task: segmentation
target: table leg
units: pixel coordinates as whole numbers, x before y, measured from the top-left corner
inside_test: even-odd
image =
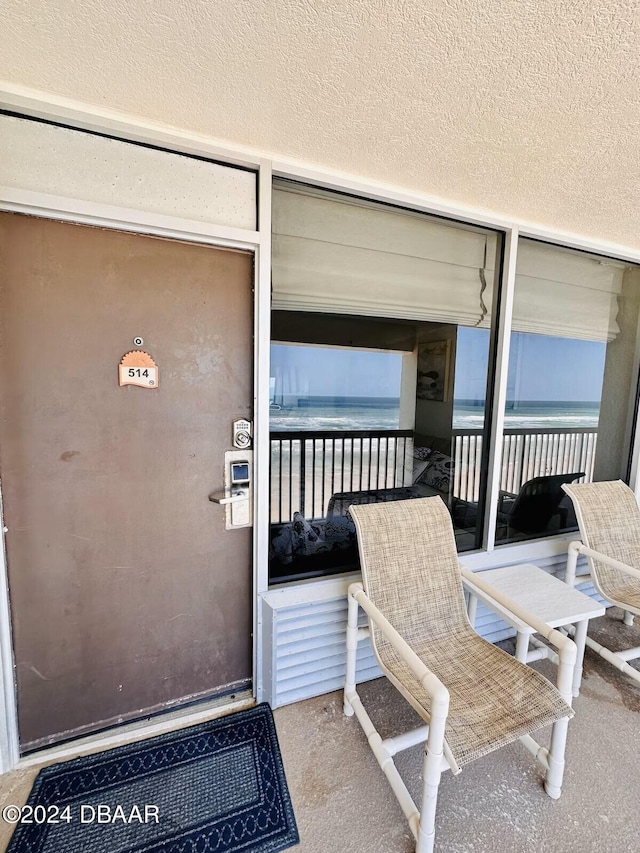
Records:
[[[516,659],[526,664],[527,660],[529,645],[529,632],[519,631],[518,630],[516,640],[516,646],[515,655]]]
[[[575,632],[574,639],[577,650],[573,681],[573,697],[579,696],[579,692],[582,676],[583,662],[585,650],[585,646],[588,624],[588,620],[583,620],[575,623]]]

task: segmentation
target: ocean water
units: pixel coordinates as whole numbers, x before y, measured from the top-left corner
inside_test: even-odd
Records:
[[[315,397],[301,400],[296,404],[272,404],[270,408],[270,427],[272,431],[288,430],[292,431],[355,430],[382,429],[387,430],[399,429],[399,400],[395,398],[356,398],[350,397],[328,398]]]
[[[272,404],[270,411],[270,427],[273,431],[398,429],[399,415],[399,400],[392,398],[364,398],[348,397],[332,398],[310,397],[293,404]],[[599,404],[592,402],[579,402],[563,403],[544,401],[524,401],[516,404],[509,402],[505,415],[505,428],[510,429],[535,428],[540,429],[598,427]],[[453,416],[453,429],[482,429],[484,425],[484,410],[468,401],[455,401]]]
[[[541,428],[568,428],[597,427],[599,418],[599,404],[591,402],[576,402],[562,403],[546,401],[524,401],[516,404],[508,403],[505,413],[505,429]],[[481,429],[484,424],[484,414],[481,409],[462,403],[454,406],[453,428],[458,429]]]

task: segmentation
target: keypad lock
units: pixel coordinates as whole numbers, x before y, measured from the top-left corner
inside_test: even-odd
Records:
[[[244,419],[240,419],[233,422],[233,435],[232,439],[234,447],[241,449],[247,449],[251,448],[252,440],[252,423],[249,421]]]
[[[225,452],[224,469],[224,487],[222,491],[215,492],[209,495],[209,501],[221,505],[225,508],[225,526],[227,530],[251,526],[252,522],[252,451],[233,450]]]

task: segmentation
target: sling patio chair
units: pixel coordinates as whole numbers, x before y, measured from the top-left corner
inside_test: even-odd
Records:
[[[640,615],[640,512],[634,492],[624,482],[618,481],[562,485],[573,502],[582,542],[574,541],[569,544],[565,581],[570,585],[591,581],[602,598],[624,610],[623,625],[632,626],[634,615]],[[640,657],[640,646],[614,652],[587,636],[586,645],[636,682],[640,684],[640,673],[627,662]],[[586,556],[590,574],[576,576],[577,560],[579,555]]]
[[[568,721],[571,716],[572,680],[576,654],[575,644],[567,637],[508,600],[477,574],[471,573],[459,564],[450,516],[440,496],[405,501],[353,506],[349,509],[356,526],[363,582],[351,584],[348,594],[347,661],[343,711],[348,717],[355,713],[405,815],[416,842],[416,853],[430,853],[434,847],[436,802],[441,773],[450,768],[455,775],[471,761],[519,739],[545,769],[545,790],[554,800],[560,796]],[[531,626],[559,650],[558,689],[535,671],[477,635],[467,619],[463,586],[466,577],[519,619]],[[425,722],[415,730],[383,740],[375,728],[356,691],[356,653],[358,642],[369,635],[380,669]],[[393,756],[399,751],[424,742],[421,809],[417,808],[395,766]],[[531,732],[553,723],[550,749],[543,748],[531,736]],[[367,613],[370,629],[358,628],[359,606]]]

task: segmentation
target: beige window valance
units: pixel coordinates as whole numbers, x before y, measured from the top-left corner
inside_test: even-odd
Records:
[[[287,187],[274,190],[273,279],[273,309],[399,317],[472,326],[488,326],[492,305],[497,236],[491,232],[440,223],[421,215],[349,199],[335,199],[324,193],[309,194]],[[624,265],[524,240],[519,244],[513,330],[572,338],[611,341],[619,331],[616,319]]]

